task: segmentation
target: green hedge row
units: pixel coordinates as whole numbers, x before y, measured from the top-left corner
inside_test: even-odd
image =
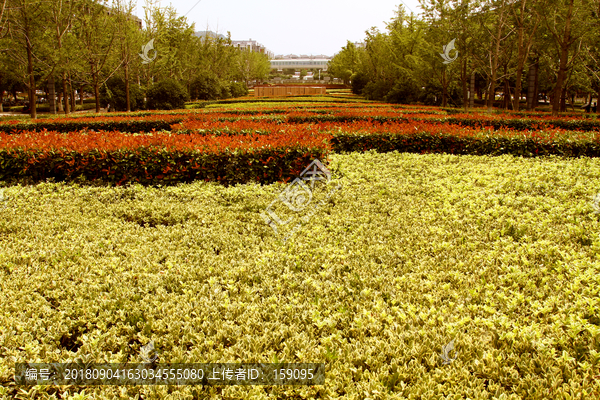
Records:
[[[77,102],[76,107],[76,111],[89,110],[95,109],[95,103],[90,103],[85,100],[83,106]],[[22,113],[24,105],[19,105],[17,106],[12,106],[4,107],[4,112],[10,112],[15,113],[17,112]],[[36,108],[37,112],[50,112],[50,105],[45,103],[46,104],[37,104]],[[28,115],[28,113],[23,113],[23,115]]]
[[[382,123],[387,122],[408,122],[410,118],[402,117],[374,116],[346,115],[312,115],[310,116],[289,116],[285,118],[285,122],[292,123],[307,123],[330,122],[337,122],[341,123],[359,121],[370,121]]]
[[[406,122],[410,120],[419,121],[424,121],[440,123],[448,123],[472,127],[478,127],[487,126],[492,127],[497,130],[509,128],[519,130],[534,130],[542,128],[554,127],[569,130],[574,130],[591,131],[600,130],[600,121],[592,119],[568,120],[553,119],[545,120],[523,119],[517,119],[479,120],[470,118],[458,117],[441,117],[437,118],[419,117],[414,118],[406,117],[374,116],[346,115],[313,115],[309,116],[289,116],[284,120],[289,123],[303,123],[336,122],[371,121],[381,123],[388,122]],[[274,119],[280,119],[275,116]]]
[[[497,109],[492,111],[493,115],[503,115],[509,118],[521,117],[521,118],[549,116],[550,113],[526,111],[509,111],[502,109]],[[446,107],[439,109],[448,114],[463,114],[467,113],[478,114],[484,112],[484,109],[478,108],[473,108],[465,111],[463,108],[457,108]],[[559,117],[571,117],[580,118],[599,119],[600,114],[596,113],[572,112],[562,112]]]
[[[243,99],[234,99],[214,100],[194,102],[189,102],[185,104],[191,108],[195,108],[195,104],[203,105],[214,104],[228,104],[251,103],[309,103],[322,102],[334,99],[336,103],[353,103],[362,102],[369,103],[366,101],[357,99],[349,100],[340,99],[338,96],[325,95],[323,96],[317,96],[309,99],[305,98],[287,97],[275,97],[271,98],[263,97],[251,97]],[[298,97],[304,97],[303,95]]]
[[[381,134],[352,134],[336,133],[331,140],[333,152],[361,152],[371,150],[382,152],[394,151],[416,153],[444,153],[460,155],[499,155],[508,154],[516,156],[533,157],[539,156],[556,155],[570,157],[600,157],[600,143],[587,140],[542,142],[527,138],[503,137],[499,136],[483,137],[464,137],[453,135],[434,135],[427,133],[417,133],[408,135],[387,133]]]
[[[150,132],[153,130],[171,130],[170,125],[182,122],[182,118],[173,118],[157,120],[133,120],[129,119],[117,120],[112,120],[107,117],[107,120],[89,121],[79,121],[75,120],[61,121],[48,121],[32,123],[33,122],[20,122],[16,124],[0,124],[0,132],[9,133],[13,133],[21,131],[42,131],[44,130],[62,132],[62,133],[80,131],[85,129],[98,131],[102,130],[109,131],[132,132]]]
[[[242,151],[214,153],[187,151],[171,151],[160,148],[144,147],[135,150],[101,151],[96,150],[84,153],[74,151],[59,153],[55,152],[27,151],[20,149],[0,150],[0,158],[2,162],[0,170],[0,181],[11,183],[23,182],[27,183],[44,181],[50,178],[59,181],[89,182],[94,181],[104,184],[113,184],[120,185],[130,182],[151,185],[190,182],[197,180],[214,181],[227,185],[231,185],[251,182],[270,183],[294,179],[315,159],[326,160],[328,153],[324,148],[286,147],[263,149],[247,152]]]
[[[233,115],[229,117],[221,117],[216,120],[224,122],[239,120],[239,116],[248,115],[250,120],[280,123],[308,123],[331,122],[344,123],[358,121],[370,121],[380,123],[391,122],[424,121],[436,123],[448,123],[476,128],[481,127],[491,127],[497,130],[501,129],[532,130],[554,127],[569,130],[594,131],[600,131],[600,121],[595,119],[565,120],[556,119],[548,120],[517,119],[480,120],[461,117],[417,118],[385,116],[337,115],[275,115],[286,111],[282,110],[259,111],[255,110],[228,110],[223,113]],[[101,120],[90,121],[66,120],[35,122],[22,122],[15,124],[0,124],[0,132],[11,133],[15,131],[44,131],[72,132],[85,129],[92,130],[115,130],[123,132],[147,132],[163,130],[171,130],[170,126],[181,122],[189,112],[176,112],[157,120],[150,119],[142,120],[133,120],[124,116],[119,120],[120,114]],[[147,115],[135,115],[135,117]],[[258,114],[269,114],[256,116]]]
[[[534,130],[542,128],[547,128],[551,126],[558,128],[569,130],[576,130],[589,131],[600,130],[600,121],[594,120],[564,120],[556,119],[544,120],[522,119],[514,119],[508,118],[504,119],[480,121],[475,119],[456,117],[439,118],[439,122],[444,122],[472,127],[487,126],[492,127],[496,130],[509,128],[519,130]],[[438,119],[433,120],[426,118],[417,120],[438,121]]]

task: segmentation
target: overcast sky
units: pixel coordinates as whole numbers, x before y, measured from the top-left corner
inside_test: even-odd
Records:
[[[261,0],[200,0],[194,8],[197,0],[163,0],[160,4],[163,7],[173,4],[179,15],[185,15],[189,23],[195,22],[196,31],[210,30],[225,34],[230,30],[232,40],[256,40],[275,54],[299,54],[315,55],[322,54],[332,56],[344,46],[347,40],[362,41],[365,37],[365,31],[374,26],[383,31],[386,23],[392,18],[401,0],[370,0],[366,1],[326,0],[305,0],[296,2]],[[417,0],[403,0],[409,13],[411,8],[417,15],[421,12]],[[143,1],[139,1],[136,14],[143,19]]]

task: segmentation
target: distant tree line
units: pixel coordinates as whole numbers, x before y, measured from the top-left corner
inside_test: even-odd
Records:
[[[178,16],[172,6],[160,8],[151,0],[145,1],[143,30],[131,14],[136,4],[131,0],[99,1],[95,0],[0,0],[0,108],[4,90],[15,95],[19,91],[27,91],[30,106],[36,103],[38,89],[48,93],[51,111],[69,113],[76,108],[76,91],[94,94],[96,113],[106,103],[110,103],[112,108],[128,111],[145,106],[144,99],[152,88],[162,94],[167,92],[179,99],[184,92],[187,99],[212,99],[239,96],[247,93],[247,83],[255,79],[263,79],[268,76],[270,64],[267,56],[231,46],[231,37],[195,36],[194,24],[189,25],[185,17]],[[149,50],[145,61],[139,54],[152,39],[154,50]],[[36,107],[31,107],[31,117],[36,117]]]
[[[553,115],[566,110],[568,104],[573,105],[576,96],[586,97],[588,105],[600,96],[600,0],[420,0],[423,12],[420,16],[410,15],[400,6],[383,33],[374,28],[366,32],[365,47],[358,47],[350,42],[330,61],[329,73],[352,84],[353,91],[372,99],[403,103],[418,102],[432,104],[472,107],[475,92],[490,111],[493,107],[497,94],[501,95],[501,107],[519,111],[521,96],[526,97],[526,109],[534,110],[541,95],[550,99]],[[449,64],[441,55],[443,47],[454,39],[457,53],[453,50],[446,54]]]

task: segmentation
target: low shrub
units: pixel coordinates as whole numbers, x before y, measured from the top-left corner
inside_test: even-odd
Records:
[[[190,99],[186,90],[178,81],[171,79],[167,79],[154,84],[147,92],[147,108],[153,110],[170,110],[184,108],[185,102]]]
[[[247,87],[244,83],[240,82],[231,82],[230,87],[231,97],[241,97],[246,95],[250,92],[249,91]]]
[[[100,103],[103,108],[110,104],[112,109],[119,111],[127,111],[126,88],[125,81],[119,77],[112,77],[100,88]],[[145,108],[144,101],[144,94],[137,84],[129,84],[130,104],[131,111],[133,111]]]
[[[201,74],[195,79],[194,79],[190,85],[190,95],[193,100],[214,100],[223,98],[222,95],[222,84],[216,75],[206,72]]]

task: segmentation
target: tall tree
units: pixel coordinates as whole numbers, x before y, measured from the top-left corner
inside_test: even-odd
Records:
[[[552,36],[554,40],[558,53],[558,65],[556,83],[553,90],[552,101],[552,114],[556,116],[560,112],[565,83],[569,69],[573,67],[573,63],[577,57],[581,47],[581,43],[589,28],[588,23],[591,16],[592,9],[590,0],[562,0],[558,2],[545,0],[544,4],[547,11],[544,15],[544,20],[545,26]]]
[[[447,107],[449,94],[448,89],[453,79],[456,74],[457,66],[464,61],[464,55],[462,51],[458,51],[458,48],[454,48],[456,58],[460,57],[460,61],[454,60],[450,62],[442,60],[440,51],[451,44],[457,42],[456,31],[453,26],[452,10],[452,2],[448,0],[434,1],[436,0],[421,0],[421,6],[424,10],[424,16],[425,20],[428,24],[428,33],[427,37],[430,50],[429,62],[432,66],[431,71],[436,78],[438,85],[441,89],[441,103],[442,107]],[[461,46],[463,43],[460,39],[457,46]]]
[[[359,56],[358,51],[354,43],[347,41],[347,45],[328,62],[328,70],[329,74],[342,80],[347,85],[352,76],[359,69]]]
[[[75,8],[75,0],[52,0],[50,4],[50,19],[54,33],[53,37],[49,38],[55,46],[51,63],[52,69],[50,72],[51,77],[50,82],[52,94],[50,101],[52,110],[56,111],[54,93],[54,73],[57,72],[62,76],[62,96],[65,100],[65,106],[64,108],[65,114],[69,114],[69,104],[67,100],[67,75],[69,68],[69,63],[67,53],[69,46],[65,47],[66,39],[72,27],[72,20]]]
[[[6,21],[4,17],[7,3],[8,0],[1,0],[0,3],[0,39],[3,35],[6,22]]]
[[[510,3],[512,13],[517,32],[517,60],[515,86],[515,92],[513,110],[519,111],[522,86],[522,74],[533,43],[535,33],[539,25],[541,19],[536,7],[537,0],[520,0]]]
[[[44,43],[43,38],[44,28],[48,22],[48,10],[47,3],[33,0],[8,0],[8,9],[10,10],[7,21],[6,34],[10,39],[8,43],[8,52],[13,59],[25,70],[21,69],[27,87],[30,112],[31,118],[36,118],[37,114],[36,105],[37,101],[36,90],[37,90],[34,60],[44,58],[41,54],[44,50]]]
[[[241,80],[247,84],[251,80],[260,80],[264,79],[268,76],[270,69],[270,63],[268,58],[265,54],[254,52],[248,49],[240,49],[236,52],[238,53],[236,58],[237,74]]]
[[[496,88],[501,55],[508,48],[502,46],[512,32],[507,32],[508,24],[507,0],[488,0],[483,8],[483,12],[479,13],[483,26],[488,33],[490,41],[488,56],[489,66],[489,71],[487,72],[488,80],[487,108],[488,112],[492,111],[495,98]]]
[[[431,31],[430,40],[436,41],[435,55],[439,60],[439,51],[442,44],[449,43],[451,39],[457,42],[458,60],[450,65],[440,69],[439,77],[442,88],[442,104],[446,103],[449,86],[458,66],[460,71],[460,80],[462,88],[463,106],[466,110],[469,105],[469,94],[468,83],[475,68],[473,60],[473,53],[477,47],[473,38],[482,36],[482,32],[479,32],[480,26],[474,23],[475,12],[481,7],[481,0],[419,0],[424,12],[424,19],[430,26]]]
[[[89,77],[94,91],[96,107],[96,112],[100,113],[99,90],[100,86],[106,82],[115,72],[120,67],[121,63],[110,63],[112,57],[116,55],[118,49],[114,46],[117,35],[117,31],[115,18],[111,16],[107,3],[102,4],[92,0],[82,0],[76,14],[76,19],[74,22],[74,31],[76,35],[79,46],[80,59],[87,65],[87,73]]]
[[[131,81],[131,70],[132,64],[139,63],[139,58],[135,51],[141,43],[141,29],[133,18],[132,12],[135,7],[135,3],[130,0],[116,0],[114,10],[117,12],[114,14],[117,24],[117,40],[120,48],[121,64],[123,71],[125,85],[126,105],[126,111],[131,112],[131,106],[130,87]]]

